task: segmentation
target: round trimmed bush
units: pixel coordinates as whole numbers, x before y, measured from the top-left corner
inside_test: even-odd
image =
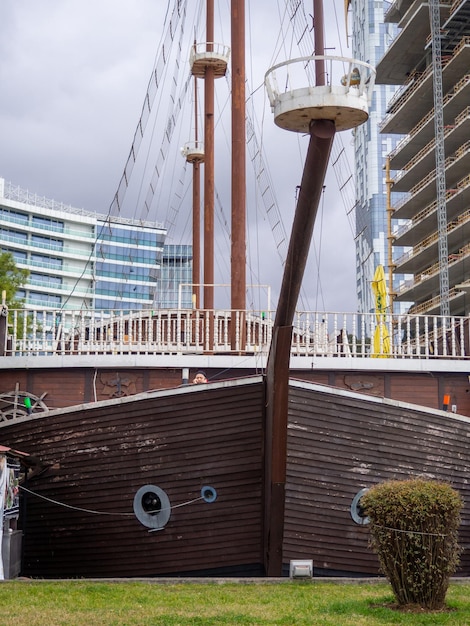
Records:
[[[361,504],[370,520],[371,547],[377,553],[381,569],[391,584],[398,605],[417,605],[426,609],[435,610],[443,607],[450,577],[454,573],[459,562],[458,532],[462,502],[460,494],[446,483],[418,478],[406,480],[392,480],[375,485],[361,498]]]

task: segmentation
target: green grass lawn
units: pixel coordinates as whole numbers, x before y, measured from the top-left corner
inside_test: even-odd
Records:
[[[244,625],[311,626],[434,625],[470,626],[470,583],[452,583],[447,595],[447,611],[432,613],[406,613],[393,609],[393,595],[387,583],[374,583],[340,584],[316,580],[312,581],[286,581],[279,584],[260,582],[252,583],[222,582],[199,583],[115,582],[61,581],[5,581],[0,584],[0,626],[155,626]]]

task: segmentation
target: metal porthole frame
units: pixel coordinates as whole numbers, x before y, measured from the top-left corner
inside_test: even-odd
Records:
[[[163,529],[170,519],[171,511],[171,507],[169,498],[165,491],[159,487],[154,485],[144,485],[138,489],[134,497],[133,506],[135,515],[140,522],[146,527],[152,529]],[[148,494],[155,496],[159,502],[159,506],[157,512],[148,512],[144,506],[143,498]]]
[[[201,489],[201,498],[207,503],[213,503],[217,498],[217,492],[215,488],[211,486],[203,486]]]
[[[360,505],[360,501],[363,495],[369,491],[369,488],[363,488],[355,495],[351,503],[350,512],[352,518],[355,523],[361,525],[366,525],[370,523],[369,517],[367,516],[361,515],[360,511],[361,509]]]

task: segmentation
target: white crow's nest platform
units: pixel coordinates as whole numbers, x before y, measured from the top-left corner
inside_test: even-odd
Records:
[[[375,71],[371,65],[357,60],[334,56],[317,56],[292,59],[274,66],[265,74],[265,83],[276,125],[282,128],[297,132],[308,133],[311,120],[330,120],[334,122],[337,131],[352,129],[367,121],[369,104],[374,85]]]

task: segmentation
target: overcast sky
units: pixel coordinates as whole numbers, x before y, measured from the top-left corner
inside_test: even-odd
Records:
[[[3,0],[0,12],[0,177],[42,196],[106,215],[119,183],[129,153],[149,80],[173,3],[166,0],[136,0],[131,3],[118,0]],[[285,229],[290,229],[308,138],[275,127],[262,84],[264,73],[273,64],[285,59],[292,42],[279,40],[285,0],[247,1],[247,92],[256,91],[248,111],[254,122]],[[331,167],[315,228],[315,241],[304,282],[305,305],[312,309],[335,311],[356,311],[354,241],[345,206]],[[247,203],[249,236],[247,282],[270,284],[275,305],[282,272],[276,246],[261,200],[250,197]],[[165,221],[169,202],[176,205],[175,194],[183,197],[172,236],[172,243],[190,243],[189,214],[191,200],[189,171],[184,177],[184,158],[167,156],[162,179],[148,219]],[[216,107],[221,120],[217,123],[216,190],[225,211],[216,218],[216,227],[222,231],[230,213],[230,140],[228,82],[222,78],[216,84]],[[152,171],[160,149],[169,107],[157,96],[154,107],[158,115],[147,123],[147,133],[154,137],[141,147],[143,165],[135,170],[136,189],[124,208],[129,217],[141,217],[140,207],[147,193],[145,178]],[[326,40],[329,54],[352,54],[345,46],[340,50],[336,24],[343,28],[343,0],[328,0],[325,5],[327,27]],[[185,97],[173,136],[176,155],[181,144],[192,139],[192,86]],[[194,38],[199,2],[191,0],[186,23],[186,38],[182,44],[182,78],[188,75],[189,46]],[[218,233],[216,245],[217,282],[227,281],[230,251],[226,236]],[[215,40],[230,44],[230,27],[226,18],[228,0],[214,3],[222,9],[215,20]],[[349,130],[341,134],[341,142],[352,155],[352,134]],[[247,158],[248,188],[254,186],[251,159]],[[174,74],[174,60],[163,71],[168,81]],[[313,13],[313,0],[306,0],[306,13]],[[301,56],[295,49],[292,56]]]

